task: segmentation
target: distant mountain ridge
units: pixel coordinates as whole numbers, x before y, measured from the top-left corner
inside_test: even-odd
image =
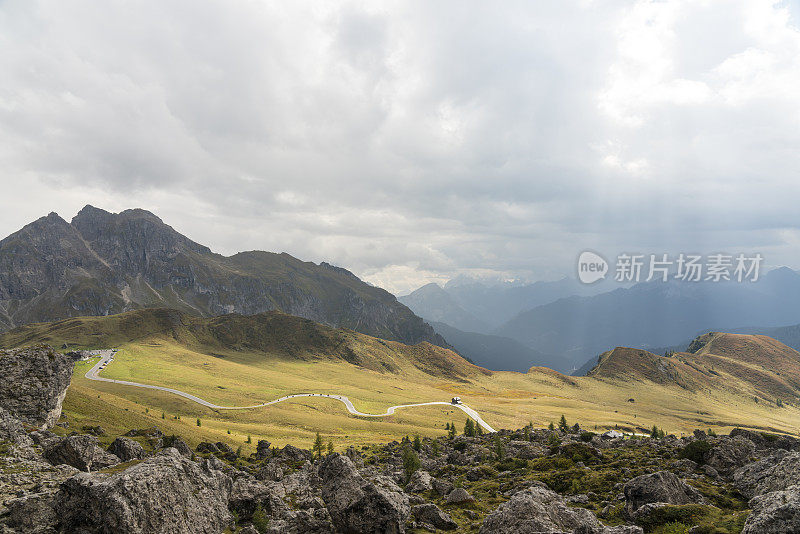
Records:
[[[521,313],[492,333],[513,339],[545,353],[562,356],[569,365],[582,366],[590,358],[595,358],[610,346],[625,346],[646,349],[669,347],[695,336],[700,329],[730,331],[743,324],[782,325],[800,323],[800,274],[788,268],[780,268],[767,273],[756,283],[718,283],[648,282],[589,297],[568,297]]]
[[[51,321],[78,316],[103,316],[141,308],[167,307],[202,316],[216,316],[230,313],[251,314],[277,310],[335,327],[344,327],[373,336],[414,344],[425,341],[447,347],[447,342],[420,318],[386,291],[363,282],[347,270],[324,263],[303,262],[289,255],[258,251],[242,252],[229,257],[222,256],[180,234],[152,213],[137,208],[116,214],[87,205],[68,223],[54,212],[35,221],[0,241],[0,331],[28,323]]]

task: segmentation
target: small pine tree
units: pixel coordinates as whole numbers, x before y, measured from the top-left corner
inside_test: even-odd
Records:
[[[559,422],[559,430],[565,432],[569,431],[569,426],[565,417],[566,416],[562,414],[561,418]]]
[[[551,421],[548,426],[548,428],[550,431],[554,431],[555,430],[555,426],[553,422]]]
[[[403,466],[406,477],[407,482],[416,470],[420,469],[421,464],[420,460],[416,452],[410,447],[407,446],[403,448],[402,457]]]
[[[450,428],[450,424],[448,421],[446,424],[446,430],[448,430],[449,432]]]
[[[414,437],[412,445],[414,450],[418,452],[421,450],[421,442],[420,437],[417,433]]]
[[[164,412],[162,412],[161,417],[162,420],[166,418],[166,416]]]
[[[497,460],[502,460],[504,456],[504,445],[502,440],[499,435],[495,435],[495,453],[497,457]]]
[[[334,446],[332,442],[333,441],[329,441],[327,445],[327,454],[329,454],[329,455],[334,453]]]
[[[259,503],[253,513],[251,520],[253,526],[260,534],[265,533],[270,529],[269,524],[270,522],[269,517],[264,511]]]
[[[475,426],[475,432],[477,436],[482,436],[484,433],[482,426],[480,424],[476,423]]]
[[[658,438],[658,427],[655,425],[653,425],[650,435],[651,438],[656,439]]]
[[[229,430],[227,430],[227,434],[230,435],[231,435],[231,431]]]
[[[312,447],[312,451],[317,453],[319,459],[321,457],[324,447],[324,443],[321,437],[319,432],[317,431],[315,441]]]
[[[431,445],[431,451],[433,455],[434,456],[438,456],[440,451],[438,439],[433,439]]]
[[[530,427],[526,426],[523,430],[523,439],[526,441],[531,441],[531,432]]]
[[[149,408],[145,408],[145,413],[149,413]]]
[[[448,433],[449,440],[455,438],[456,434],[456,430],[455,425],[451,423]]]
[[[471,418],[467,418],[464,429],[464,435],[470,437],[474,436],[475,432],[474,428],[474,424]]]
[[[196,426],[200,427],[201,426],[201,422],[200,418],[197,418],[196,422]]]
[[[249,444],[253,443],[252,442],[252,439],[250,435],[247,435],[246,441],[245,442]]]
[[[236,456],[240,456],[239,457],[242,455],[242,447],[240,446],[238,446],[236,452]]]

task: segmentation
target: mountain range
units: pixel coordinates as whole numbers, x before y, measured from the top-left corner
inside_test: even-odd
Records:
[[[606,291],[610,285],[584,286],[571,279],[518,286],[465,283],[442,287],[429,284],[400,299],[416,313],[427,320],[463,354],[492,369],[524,369],[534,365],[545,365],[563,372],[578,369],[574,374],[585,374],[596,364],[598,356],[610,346],[627,346],[663,352],[667,349],[681,351],[698,333],[712,330],[764,334],[787,340],[789,345],[800,347],[800,328],[790,329],[784,325],[800,323],[800,309],[796,305],[800,296],[800,273],[784,267],[767,272],[756,282],[648,282]],[[483,353],[495,354],[494,360],[479,355]],[[761,327],[741,328],[755,323]],[[520,345],[532,351],[519,350]]]
[[[216,316],[233,313],[248,315],[277,310],[331,326],[345,328],[386,339],[412,344],[425,341],[447,347],[447,342],[425,322],[385,290],[367,284],[348,271],[324,262],[317,264],[302,261],[289,255],[258,251],[242,252],[228,257],[218,254],[180,234],[152,213],[139,208],[113,213],[87,205],[69,223],[54,212],[31,223],[0,241],[0,331],[29,323],[51,321],[78,316],[102,316],[143,308],[166,307],[201,316]]]

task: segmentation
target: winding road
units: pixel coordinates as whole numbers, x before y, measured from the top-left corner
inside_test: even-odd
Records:
[[[117,350],[110,349],[96,352],[101,360],[86,372],[85,377],[90,380],[151,389],[172,393],[212,409],[219,410],[238,410],[258,408],[275,404],[291,399],[303,397],[320,397],[334,399],[343,403],[350,414],[363,417],[383,417],[394,414],[397,409],[433,405],[444,405],[460,409],[479,424],[482,428],[489,432],[496,432],[493,428],[483,420],[479,413],[463,403],[453,404],[451,402],[439,401],[393,406],[388,408],[384,414],[369,414],[358,411],[347,396],[331,394],[313,393],[301,393],[289,395],[264,403],[250,406],[220,406],[209,402],[199,397],[176,389],[165,387],[128,381],[105,378],[98,375],[99,371],[112,362]]]

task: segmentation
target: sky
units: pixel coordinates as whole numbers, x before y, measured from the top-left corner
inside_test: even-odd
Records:
[[[0,0],[0,235],[5,236],[53,210],[68,220],[86,203],[112,211],[140,207],[154,212],[178,231],[224,255],[252,249],[285,251],[301,259],[342,265],[369,282],[402,295],[422,285],[464,276],[528,281],[554,279],[573,272],[578,254],[587,248],[611,257],[623,251],[647,253],[761,253],[768,265],[800,265],[800,2],[722,0],[481,2],[477,1],[362,2],[144,1]]]

